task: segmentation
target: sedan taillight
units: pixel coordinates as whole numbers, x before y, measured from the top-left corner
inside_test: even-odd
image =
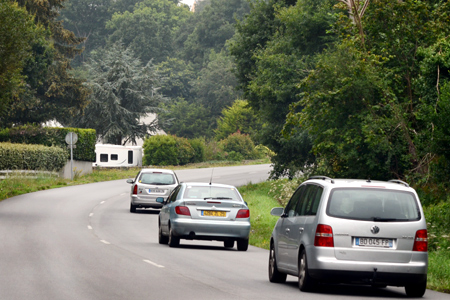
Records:
[[[137,195],[138,187],[137,183],[136,185],[135,183],[133,190],[133,195]]]
[[[325,247],[334,247],[333,234],[332,228],[328,225],[318,224],[316,230],[314,244],[314,246]]]
[[[249,209],[240,209],[237,214],[236,217],[237,218],[248,218],[250,217],[250,213]]]
[[[428,241],[427,236],[427,230],[423,229],[424,230],[418,230],[416,233],[414,241],[413,250],[413,251],[426,252],[427,252]]]
[[[185,215],[189,216],[191,215],[188,207],[184,206],[176,206],[175,209],[176,214],[181,215]]]

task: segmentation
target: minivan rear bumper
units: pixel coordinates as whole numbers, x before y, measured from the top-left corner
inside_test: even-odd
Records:
[[[358,284],[375,285],[380,285],[403,286],[410,284],[426,282],[427,278],[426,274],[393,273],[373,271],[372,272],[358,271],[325,270],[323,269],[309,269],[309,275],[313,278],[325,282]]]
[[[310,275],[314,278],[323,281],[346,283],[379,284],[402,286],[409,284],[426,280],[428,265],[428,252],[413,252],[410,261],[405,263],[393,262],[342,260],[334,258],[334,248],[318,247],[307,247],[308,270]]]

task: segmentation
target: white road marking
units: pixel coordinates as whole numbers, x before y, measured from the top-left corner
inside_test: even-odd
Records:
[[[164,268],[164,266],[157,264],[149,260],[142,260],[145,262],[152,265],[157,267],[160,268]]]
[[[127,193],[123,193],[121,194],[119,195],[121,196],[129,194]]]
[[[102,201],[101,203],[100,201],[100,204],[104,204],[105,202],[106,201]]]
[[[95,214],[91,213],[90,212],[89,217],[91,217]]]
[[[109,245],[110,243],[104,240],[99,240],[103,243]]]
[[[89,225],[87,226],[89,230],[92,230],[93,229],[92,226]]]

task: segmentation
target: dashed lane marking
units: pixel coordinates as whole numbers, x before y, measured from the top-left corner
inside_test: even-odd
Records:
[[[157,264],[149,260],[142,260],[145,262],[152,265],[157,267],[160,268],[164,268],[164,266]]]

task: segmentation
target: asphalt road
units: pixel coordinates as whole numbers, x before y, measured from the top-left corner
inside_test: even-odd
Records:
[[[97,300],[130,299],[283,299],[289,297],[300,299],[405,299],[403,288],[374,289],[367,287],[323,285],[317,293],[301,293],[297,287],[296,277],[289,277],[286,284],[273,284],[268,281],[267,274],[268,251],[250,246],[247,252],[239,252],[235,249],[223,249],[223,243],[182,240],[180,248],[170,248],[166,245],[159,245],[157,238],[157,210],[143,210],[133,214],[129,212],[129,185],[123,180],[61,188],[37,192],[0,201],[0,300],[30,299],[37,300],[93,299]],[[213,173],[212,182],[241,185],[251,182],[255,183],[267,178],[269,165],[176,171],[181,181],[209,181]],[[450,295],[428,291],[423,299],[450,299]]]

